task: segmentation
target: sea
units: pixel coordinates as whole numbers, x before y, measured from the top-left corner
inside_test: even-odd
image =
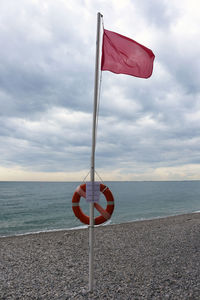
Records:
[[[78,220],[73,213],[71,204],[74,191],[80,183],[78,182],[0,182],[0,235],[1,237],[51,231],[78,229],[87,227]],[[104,182],[111,190],[115,200],[115,209],[111,219],[103,225],[124,223],[134,221],[151,219],[188,213],[200,212],[200,181],[159,181],[121,182],[111,181],[109,182]],[[89,205],[83,197],[79,202],[84,213],[89,215]],[[103,194],[100,198],[100,205],[106,208],[106,201]],[[97,216],[98,212],[94,214]]]

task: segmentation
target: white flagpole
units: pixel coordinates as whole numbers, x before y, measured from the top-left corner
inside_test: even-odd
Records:
[[[97,27],[96,48],[96,52],[95,73],[94,94],[93,120],[92,138],[92,142],[91,164],[90,178],[91,182],[95,182],[95,150],[96,134],[96,130],[97,108],[98,97],[99,85],[99,65],[100,43],[100,21],[102,16],[98,11],[97,18]],[[92,201],[90,204],[90,215],[89,236],[89,291],[91,292],[93,291],[94,271],[94,204]]]

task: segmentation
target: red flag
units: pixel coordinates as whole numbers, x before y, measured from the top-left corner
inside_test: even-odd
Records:
[[[142,78],[147,78],[151,76],[153,69],[153,63],[155,56],[151,50],[131,39],[117,33],[110,31],[104,29],[103,38],[102,57],[101,66],[101,70],[105,70],[113,72],[119,74],[125,74],[134,76]]]

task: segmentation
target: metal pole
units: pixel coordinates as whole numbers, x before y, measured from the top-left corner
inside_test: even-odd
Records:
[[[95,70],[95,74],[94,95],[94,99],[93,116],[93,120],[92,139],[92,143],[91,164],[90,179],[92,183],[93,182],[95,181],[95,151],[96,133],[96,129],[97,107],[98,96],[99,84],[99,63],[100,41],[100,24],[101,16],[102,16],[99,12],[97,15],[97,28],[96,49],[96,55]],[[91,292],[93,291],[94,271],[94,204],[92,201],[90,204],[90,215],[89,236],[89,291]]]

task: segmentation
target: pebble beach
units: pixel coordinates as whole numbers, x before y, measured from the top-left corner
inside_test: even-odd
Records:
[[[88,229],[50,232],[0,238],[0,300],[12,300],[32,299],[37,300],[96,299],[118,299],[122,300],[147,299],[181,299],[190,300],[200,299],[200,213],[195,213],[158,219],[134,222],[116,225],[100,226],[95,228],[95,273],[94,292],[88,292]]]

